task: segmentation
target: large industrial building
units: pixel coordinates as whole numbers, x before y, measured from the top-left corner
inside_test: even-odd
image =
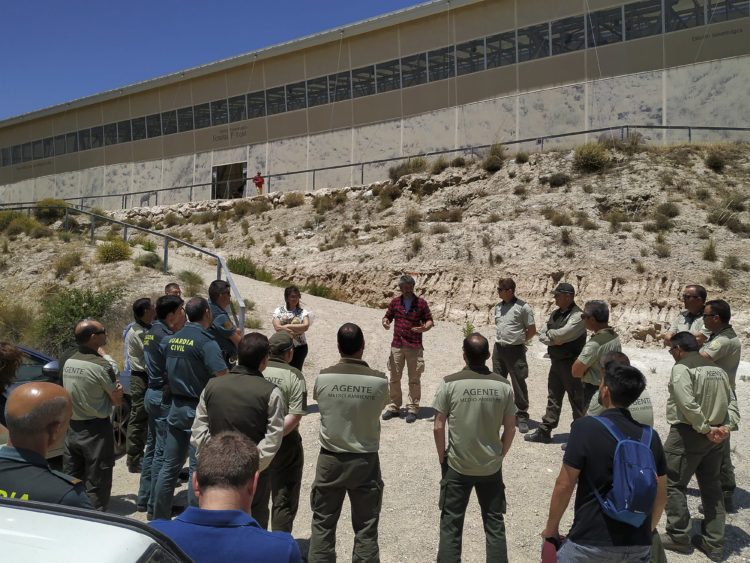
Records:
[[[389,163],[359,165],[363,162],[604,127],[630,125],[747,126],[750,104],[750,0],[438,0],[209,64],[0,121],[0,202],[8,204],[58,197],[105,209],[241,195],[246,186],[242,179],[259,172],[270,180],[270,191],[351,185],[383,179]],[[686,140],[682,133],[651,131],[645,135],[654,142]]]

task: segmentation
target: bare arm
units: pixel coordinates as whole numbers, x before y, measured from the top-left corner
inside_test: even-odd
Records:
[[[571,369],[571,373],[573,377],[578,379],[582,378],[586,371],[588,370],[589,366],[588,366],[579,360],[576,360],[573,365]]]
[[[214,377],[218,377],[223,375],[229,372],[229,368],[225,369],[215,373],[214,376]]]
[[[667,476],[665,475],[658,476],[657,493],[652,510],[651,521],[651,531],[655,530],[663,512],[667,502]]]
[[[309,329],[310,325],[310,321],[308,315],[303,319],[301,324],[292,324],[284,325],[284,328],[293,335],[305,333]]]
[[[302,416],[301,414],[288,414],[284,417],[283,428],[283,436],[285,436],[295,429],[301,420]]]
[[[531,325],[526,328],[526,333],[525,340],[527,341],[531,339],[535,334],[536,336],[536,327],[535,325]]]
[[[233,334],[229,337],[230,341],[236,346],[238,345],[242,338],[241,332],[241,328],[237,328]]]
[[[124,391],[122,385],[118,382],[115,390],[108,394],[110,401],[113,406],[118,407],[121,405]]]
[[[429,331],[434,325],[434,324],[433,320],[428,320],[421,326],[416,327],[412,327],[411,330],[413,332],[423,333]]]
[[[443,464],[446,447],[445,444],[445,426],[447,418],[445,414],[437,411],[435,413],[433,429],[435,445],[438,455],[439,463]]]
[[[712,357],[703,351],[699,351],[700,355],[712,361],[712,362],[714,361]]]
[[[516,433],[515,424],[515,415],[511,415],[503,418],[503,432],[501,437],[501,441],[503,445],[502,454],[504,458],[510,448]]]
[[[580,471],[563,463],[555,485],[551,499],[547,524],[541,534],[542,538],[560,538],[559,529],[560,521],[569,503],[571,497],[576,485]]]

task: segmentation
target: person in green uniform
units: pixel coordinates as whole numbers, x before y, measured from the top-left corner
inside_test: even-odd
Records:
[[[463,359],[467,363],[462,371],[446,376],[440,383],[432,405],[436,412],[434,422],[434,438],[442,474],[440,485],[440,537],[437,562],[461,561],[462,537],[465,513],[472,489],[476,490],[477,499],[480,506],[486,537],[486,561],[499,562],[508,561],[504,519],[506,504],[502,474],[502,460],[510,449],[515,433],[515,419],[516,409],[512,387],[505,378],[490,371],[486,366],[490,353],[488,340],[476,332],[466,337],[463,342]],[[446,449],[445,434],[446,420],[449,427],[449,441]]]
[[[150,298],[140,298],[134,302],[132,306],[135,322],[126,335],[126,346],[129,358],[131,371],[130,387],[131,407],[126,439],[127,467],[132,474],[141,472],[148,421],[148,416],[144,403],[144,398],[148,383],[148,376],[144,352],[144,340],[146,332],[150,329],[156,314],[155,309]]]
[[[346,323],[339,328],[337,339],[342,361],[321,371],[314,384],[314,397],[318,402],[320,417],[319,440],[321,447],[311,491],[312,524],[308,559],[311,563],[336,561],[335,542],[336,527],[345,496],[348,494],[351,504],[351,518],[355,536],[352,557],[353,562],[379,562],[378,527],[383,490],[378,453],[380,436],[380,414],[389,399],[389,383],[384,373],[372,369],[362,359],[365,347],[365,341],[360,327],[352,323]]]
[[[71,396],[73,410],[70,424],[64,443],[63,472],[84,481],[91,504],[96,510],[106,511],[110,499],[114,461],[114,436],[110,418],[114,406],[118,406],[122,402],[123,389],[118,380],[119,366],[103,349],[107,341],[107,332],[100,322],[90,319],[84,319],[75,326],[75,337],[80,349],[65,362],[62,377],[64,387]]]
[[[496,337],[492,358],[493,372],[509,378],[512,384],[517,410],[516,417],[519,433],[528,433],[529,401],[526,380],[528,376],[528,364],[526,358],[526,344],[536,333],[536,329],[533,311],[528,303],[515,296],[516,283],[512,278],[500,278],[497,289],[501,301],[495,306],[494,315],[496,327]]]
[[[621,343],[619,337],[614,330],[608,323],[609,319],[609,308],[605,302],[598,300],[593,300],[585,303],[582,316],[587,330],[593,333],[591,337],[582,350],[572,367],[572,376],[581,379],[584,387],[584,406],[588,405],[601,384],[601,374],[599,370],[600,359],[603,354],[610,351],[621,351]]]
[[[654,423],[653,406],[647,386],[637,399],[627,407],[633,419],[637,422],[641,424],[653,427]],[[630,361],[627,355],[621,352],[612,351],[604,353],[601,357],[599,365],[600,373],[605,373],[608,365],[613,362],[619,363],[623,365],[630,366]],[[600,398],[599,391],[597,391],[592,398],[588,407],[588,416],[598,416],[605,410],[601,403]]]
[[[671,337],[679,332],[686,331],[695,335],[699,344],[703,344],[710,334],[710,332],[704,325],[704,321],[702,316],[707,295],[706,289],[702,285],[692,284],[685,287],[680,298],[686,309],[679,313],[670,326],[664,337],[665,346],[670,346]]]
[[[227,308],[231,302],[231,285],[225,280],[215,280],[210,285],[208,290],[209,296],[208,300],[213,318],[209,331],[219,345],[228,368],[232,366],[236,360],[237,354],[237,346],[242,336],[241,328],[235,326],[227,313]]]
[[[699,354],[713,361],[727,373],[731,388],[735,393],[736,376],[741,356],[741,342],[729,321],[731,320],[731,308],[726,301],[720,299],[706,302],[703,314],[704,326],[711,331],[711,336],[701,349]],[[736,485],[734,470],[731,460],[731,452],[730,437],[724,441],[724,447],[721,471],[722,490],[726,512],[734,512],[733,497]]]
[[[298,509],[304,458],[302,440],[298,429],[302,416],[307,415],[307,391],[304,376],[299,370],[290,365],[294,354],[294,340],[290,333],[281,331],[274,334],[269,338],[270,350],[270,358],[266,367],[263,371],[263,377],[278,387],[283,394],[284,408],[283,438],[280,447],[268,469],[271,481],[272,511],[271,527],[273,531],[292,532],[294,519]]]
[[[725,527],[725,510],[721,491],[720,470],[723,453],[722,442],[728,438],[730,430],[736,429],[739,421],[739,410],[725,371],[708,359],[700,355],[696,336],[684,330],[672,337],[669,351],[675,360],[670,379],[667,406],[667,421],[671,427],[664,449],[667,457],[668,492],[666,533],[662,538],[663,548],[689,554],[694,546],[714,560],[723,558]],[[686,499],[686,487],[695,473],[704,507],[704,517],[701,534],[690,538],[689,533],[692,525]]]
[[[91,505],[81,480],[51,469],[46,459],[47,451],[59,446],[67,431],[72,413],[72,404],[70,396],[64,388],[50,382],[30,382],[18,387],[11,393],[7,403],[7,422],[9,433],[9,443],[0,449],[0,497],[44,502],[91,509]]]

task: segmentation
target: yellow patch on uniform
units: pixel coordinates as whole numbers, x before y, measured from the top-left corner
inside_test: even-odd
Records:
[[[713,341],[709,343],[708,342],[707,348],[713,351],[718,351],[721,347],[721,343],[718,341]]]
[[[231,321],[227,320],[223,325],[223,327],[227,330],[229,330],[233,328],[233,325]]]

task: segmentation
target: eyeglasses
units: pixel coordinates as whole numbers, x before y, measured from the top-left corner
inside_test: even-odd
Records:
[[[701,315],[704,318],[716,316],[718,315],[714,313],[705,313]]]
[[[687,300],[692,298],[696,298],[697,300],[698,296],[696,295],[691,295],[683,294],[682,297],[683,300]]]
[[[676,349],[677,351],[677,349],[676,345],[675,347],[670,347],[668,350],[668,352],[671,356]]]
[[[511,289],[509,288],[501,288],[499,287],[497,288],[498,292],[508,291]]]
[[[590,318],[593,315],[588,314],[584,312],[581,313],[581,318],[584,319]]]

